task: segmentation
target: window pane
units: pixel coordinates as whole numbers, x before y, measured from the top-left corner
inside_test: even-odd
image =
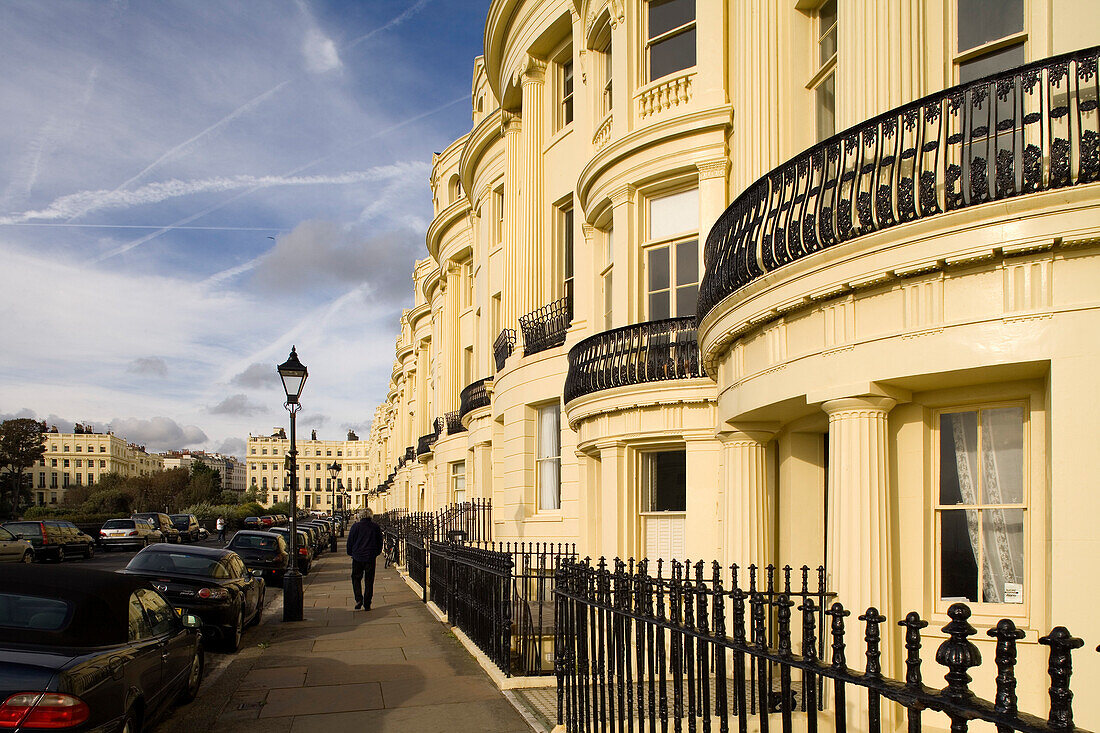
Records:
[[[649,225],[648,240],[661,239],[682,233],[699,231],[699,195],[697,187],[677,193],[651,199],[649,206]]]
[[[993,509],[982,511],[982,526],[983,560],[982,587],[983,603],[1023,603],[1024,563],[1024,513],[1022,509]]]
[[[690,29],[650,45],[650,81],[656,80],[679,71],[696,66],[696,30],[692,26]]]
[[[941,559],[940,578],[940,598],[944,600],[963,600],[971,602],[977,602],[977,550],[975,546],[978,530],[978,512],[973,510],[947,510],[940,513],[940,555]]]
[[[693,284],[692,285],[680,287],[676,289],[676,308],[675,317],[683,317],[690,316],[695,314],[698,297],[698,286]]]
[[[823,65],[837,53],[837,8],[835,0],[831,0],[822,6],[818,13],[819,53],[819,63]]]
[[[1023,29],[1023,0],[958,0],[958,51],[961,52],[1024,30]]]
[[[978,459],[977,452],[977,411],[942,414],[940,418],[940,505],[977,504]]]
[[[669,255],[669,247],[662,247],[650,248],[647,252],[648,291],[656,291],[670,288]]]
[[[981,410],[982,445],[982,502],[986,504],[1021,504],[1024,498],[1023,483],[1023,407],[1011,407]]]
[[[693,240],[676,244],[676,276],[675,280],[677,285],[686,285],[696,283],[698,279],[698,247],[697,240]]]
[[[673,451],[650,454],[650,492],[651,502],[650,511],[686,511],[686,451]]]
[[[662,292],[649,295],[649,320],[660,320],[670,318],[670,299],[668,290]]]
[[[815,89],[816,120],[818,140],[823,140],[835,134],[835,73],[831,73],[822,80]]]
[[[1025,63],[1024,44],[1020,43],[970,60],[960,64],[959,69],[960,83],[966,83],[976,79],[1020,66]]]
[[[539,408],[538,439],[538,455],[539,459],[557,457],[560,453],[560,434],[559,409],[557,403]]]
[[[695,17],[695,0],[650,0],[649,5],[649,39],[692,21]]]

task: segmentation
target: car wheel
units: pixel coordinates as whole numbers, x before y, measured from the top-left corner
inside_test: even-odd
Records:
[[[140,724],[134,711],[132,709],[127,711],[123,722],[119,729],[120,733],[139,733],[140,729]]]
[[[93,559],[95,554],[95,549],[90,543],[86,548],[85,554],[84,555],[85,559]]]
[[[57,547],[56,560],[59,563],[63,563],[66,558],[66,553],[64,547]]]
[[[33,563],[33,552],[28,550],[24,554],[21,559],[21,562],[25,564]]]
[[[266,592],[264,589],[261,589],[261,593],[258,600],[256,610],[249,624],[251,626],[255,626],[259,624],[262,619],[262,615]]]
[[[226,648],[229,653],[234,653],[239,650],[243,633],[244,625],[243,606],[238,612],[236,623],[233,628],[229,630],[226,639]]]
[[[186,686],[181,692],[179,699],[181,703],[187,703],[193,701],[196,697],[200,688],[204,669],[204,658],[201,646],[197,648],[191,663]]]

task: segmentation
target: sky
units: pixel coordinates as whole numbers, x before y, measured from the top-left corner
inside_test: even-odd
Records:
[[[0,256],[0,418],[33,417],[69,431],[75,421],[115,433],[152,451],[195,449],[243,455],[248,434],[265,435],[289,422],[276,369],[294,345],[309,372],[298,420],[299,435],[341,440],[350,428],[365,438],[376,405],[385,399],[401,309],[412,306],[412,262],[425,256],[424,237],[432,216],[429,180],[432,154],[470,130],[470,83],[489,0],[5,0],[0,6]]]

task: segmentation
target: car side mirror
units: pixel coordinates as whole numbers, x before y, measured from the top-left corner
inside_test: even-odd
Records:
[[[182,623],[185,629],[201,629],[202,623],[198,616],[191,614],[185,614],[182,618]]]
[[[252,577],[257,578],[263,578],[263,571],[261,570],[252,570],[250,574],[251,574]]]

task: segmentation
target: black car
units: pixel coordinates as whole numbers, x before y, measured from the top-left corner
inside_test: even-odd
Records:
[[[226,547],[239,555],[248,569],[253,572],[260,571],[264,578],[274,584],[281,584],[289,562],[289,550],[284,537],[270,531],[261,531],[243,530],[236,533]]]
[[[131,518],[149,521],[153,524],[154,528],[159,530],[162,534],[165,542],[174,543],[178,544],[182,541],[180,530],[175,527],[169,515],[159,512],[134,513]]]
[[[54,520],[23,520],[4,523],[3,527],[15,535],[30,542],[34,548],[36,560],[52,560],[60,562],[69,557],[80,555],[90,559],[94,554],[94,540],[81,532],[70,522]]]
[[[248,571],[242,559],[234,552],[226,549],[197,546],[177,547],[162,544],[149,546],[135,555],[122,573],[145,578],[176,607],[202,619],[204,630],[222,641],[225,648],[234,653],[238,649],[245,624],[259,623],[263,609],[265,586],[263,581]]]
[[[15,564],[0,568],[0,681],[0,730],[31,731],[45,728],[90,731],[135,731],[150,725],[174,703],[191,701],[199,691],[204,665],[200,620],[192,616],[180,618],[167,601],[143,579],[83,568],[58,568],[46,574],[35,567]]]
[[[311,568],[314,555],[310,542],[310,538],[307,532],[302,529],[297,529],[297,549],[298,553],[297,566],[299,570],[303,575],[308,574]],[[290,532],[289,528],[283,527],[276,527],[268,531],[280,535],[289,547],[290,537]]]
[[[310,533],[311,539],[311,546],[314,552],[315,556],[320,556],[327,547],[327,543],[325,539],[323,527],[312,523],[304,522],[297,522],[297,528],[305,530]]]
[[[172,524],[180,533],[181,542],[196,542],[200,540],[201,529],[197,519],[193,514],[171,514],[170,519]]]

